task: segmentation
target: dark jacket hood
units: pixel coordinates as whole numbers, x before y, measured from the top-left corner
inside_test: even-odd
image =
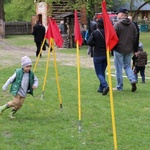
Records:
[[[119,19],[122,24],[127,26],[131,24],[131,22],[129,18],[122,18],[120,19]]]

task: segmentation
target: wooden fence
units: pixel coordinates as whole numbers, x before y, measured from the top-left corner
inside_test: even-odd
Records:
[[[32,29],[31,22],[5,22],[5,34],[8,35],[16,35],[31,34],[32,33]]]

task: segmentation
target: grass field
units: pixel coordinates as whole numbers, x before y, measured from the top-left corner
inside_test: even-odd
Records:
[[[44,100],[41,99],[42,89],[45,72],[47,54],[44,54],[39,63],[35,73],[39,80],[39,87],[34,92],[34,97],[28,95],[22,108],[16,114],[17,119],[10,119],[8,116],[11,110],[10,109],[6,110],[0,118],[0,150],[114,150],[114,144],[112,127],[112,123],[109,94],[104,96],[96,92],[99,85],[99,83],[93,68],[82,65],[80,69],[81,81],[81,107],[82,111],[81,125],[82,129],[80,133],[78,131],[78,108],[77,75],[77,65],[66,65],[59,60],[57,65],[63,109],[60,109],[60,105],[58,95],[53,60],[50,61],[47,81],[44,93]],[[137,92],[131,92],[131,86],[126,78],[124,78],[124,90],[121,92],[117,91],[113,91],[116,130],[118,150],[150,150],[150,124],[150,68],[148,63],[146,70],[146,84],[140,83],[140,78],[137,87]],[[15,60],[16,54],[10,51],[11,54],[4,57],[5,53],[1,54],[3,48],[0,44],[0,50],[1,62],[5,59],[16,61],[18,63],[4,64],[0,64],[0,87],[2,87],[5,82],[14,72],[16,68],[20,67],[20,58]],[[4,41],[10,46],[18,48],[27,47],[35,49],[35,45],[33,42],[33,37],[30,35],[26,36],[8,36]],[[140,41],[144,44],[144,49],[147,51],[149,60],[150,53],[149,49],[150,45],[149,41],[150,37],[150,32],[141,33]],[[12,100],[12,95],[9,94],[9,90],[4,93],[1,89],[0,94],[0,105],[4,105],[7,101]],[[57,49],[57,54],[64,54],[68,57],[76,56],[76,49]],[[82,57],[82,61],[87,58],[86,46],[83,46],[80,50],[80,54]],[[114,88],[116,82],[114,77],[112,77],[112,83]],[[35,64],[35,52],[31,57]],[[113,57],[111,57],[111,62],[113,67]],[[93,60],[87,62],[90,66]],[[112,73],[116,72],[112,66]]]

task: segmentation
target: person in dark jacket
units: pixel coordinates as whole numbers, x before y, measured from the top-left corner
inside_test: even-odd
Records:
[[[114,63],[116,70],[116,82],[117,80],[116,88],[113,88],[113,90],[117,90],[122,91],[123,89],[123,82],[122,69],[124,68],[126,74],[128,78],[131,85],[131,90],[132,92],[136,91],[137,87],[136,84],[136,80],[133,71],[131,67],[131,61],[133,53],[134,53],[138,51],[138,47],[135,47],[137,38],[137,30],[134,24],[128,17],[128,10],[123,8],[121,8],[120,10],[119,8],[118,15],[117,14],[118,21],[114,24],[114,28],[116,32],[119,39],[119,41],[117,45],[115,46],[113,51],[114,57]]]
[[[138,83],[138,73],[140,72],[141,77],[142,79],[142,83],[145,83],[145,67],[147,63],[147,54],[143,49],[143,44],[141,43],[139,43],[139,48],[137,53],[135,53],[135,54],[132,59],[133,59],[134,73],[137,81]]]
[[[0,115],[2,114],[5,109],[12,108],[12,110],[9,116],[11,117],[9,118],[15,118],[14,114],[21,108],[26,97],[27,93],[33,95],[33,90],[37,88],[38,84],[38,80],[37,78],[31,70],[32,64],[32,62],[30,58],[26,56],[25,56],[21,59],[21,63],[22,67],[18,69],[16,69],[15,73],[9,78],[3,86],[2,88],[5,92],[7,89],[9,84],[12,84],[10,89],[10,93],[14,96],[14,99],[13,100],[6,103],[5,105],[1,106],[0,107]]]
[[[89,46],[93,46],[94,47],[93,56],[93,61],[96,74],[100,82],[99,89],[98,87],[98,92],[101,92],[103,96],[104,95],[108,95],[107,94],[109,90],[108,84],[105,78],[105,72],[107,65],[106,49],[105,40],[104,27],[103,23],[103,19],[99,19],[97,22],[97,26],[98,28],[92,32],[87,42],[87,43]]]
[[[41,46],[44,39],[45,33],[45,27],[37,20],[35,25],[33,26],[33,30],[32,34],[34,35],[34,41],[36,44],[37,49],[36,52],[36,57],[38,57],[38,54],[39,56]],[[42,54],[40,54],[40,57],[42,57]]]

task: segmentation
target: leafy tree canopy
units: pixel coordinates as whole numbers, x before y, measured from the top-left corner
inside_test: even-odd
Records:
[[[34,0],[3,0],[4,6],[5,16],[5,20],[8,21],[15,21],[13,20],[24,21],[22,20],[30,21],[32,15],[35,15],[35,5]],[[100,12],[101,10],[101,1],[99,0],[63,0],[64,1],[63,2],[67,1],[67,6],[65,7],[69,6],[71,9],[72,10],[76,9],[79,10],[83,8],[83,7],[86,8],[87,12],[87,15],[90,19],[95,13],[96,12]],[[125,4],[126,2],[130,3],[130,10],[134,4],[135,4],[136,0],[131,0],[130,2],[127,0],[107,0],[107,10],[110,11],[111,11],[114,5],[116,6],[117,5]],[[62,0],[46,0],[44,1],[51,5],[54,2],[60,4],[62,1]],[[146,4],[150,2],[150,0],[138,0],[143,2],[143,4]],[[42,0],[36,0],[36,2],[40,2]],[[140,6],[139,7],[140,9]]]
[[[16,21],[14,20],[21,21],[25,20],[27,21],[31,21],[31,16],[34,15],[35,15],[35,5],[33,1],[31,0],[4,0],[4,4],[5,20],[8,21]]]

